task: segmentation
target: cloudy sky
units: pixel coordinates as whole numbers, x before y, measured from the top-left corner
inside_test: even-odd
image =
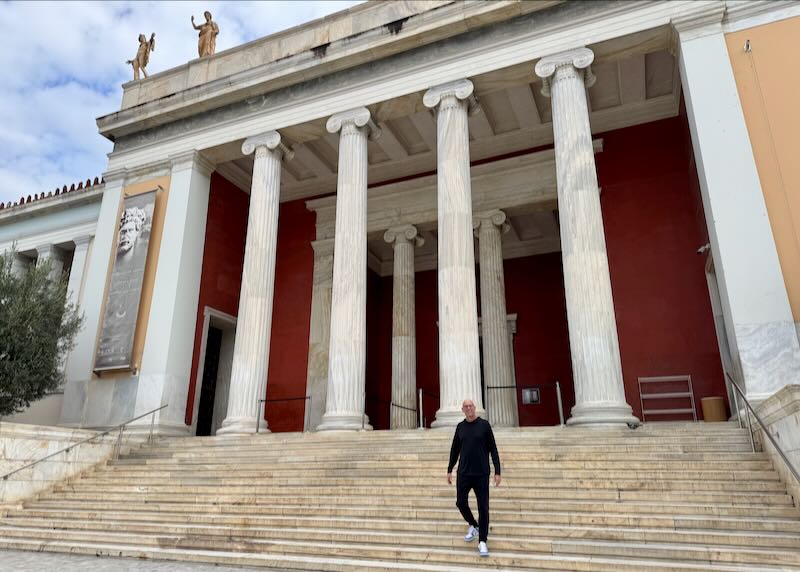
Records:
[[[210,10],[221,31],[217,39],[217,52],[360,3],[355,0],[332,0],[312,1],[290,0],[250,2],[215,1],[147,2],[0,2],[0,20],[3,24],[0,39],[0,69],[3,75],[0,85],[0,202],[6,202],[98,176],[104,171],[111,143],[97,133],[95,118],[120,109],[121,84],[132,79],[132,69],[125,61],[134,57],[138,47],[138,33],[156,33],[156,46],[146,70],[152,74],[175,66],[197,57],[197,33],[191,27],[190,16],[202,23],[204,10]]]

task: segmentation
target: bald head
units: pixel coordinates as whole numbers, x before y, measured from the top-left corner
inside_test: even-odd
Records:
[[[462,404],[462,412],[464,413],[465,417],[468,422],[472,422],[477,417],[476,412],[476,407],[473,400],[469,399],[465,399]]]

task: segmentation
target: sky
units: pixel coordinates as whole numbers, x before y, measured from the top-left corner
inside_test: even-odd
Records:
[[[248,2],[218,1],[142,2],[0,2],[0,68],[3,76],[0,82],[0,202],[17,201],[22,196],[32,195],[100,176],[105,169],[112,144],[97,132],[96,118],[119,110],[122,94],[121,85],[133,78],[131,65],[124,63],[136,55],[139,34],[156,34],[156,44],[146,71],[152,74],[177,66],[197,57],[197,32],[191,28],[191,15],[199,24],[204,21],[203,12],[209,9],[221,30],[216,42],[218,52],[358,4],[356,0],[288,1]]]

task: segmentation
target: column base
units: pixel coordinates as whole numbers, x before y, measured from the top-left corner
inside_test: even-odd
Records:
[[[316,431],[355,431],[362,430],[370,431],[373,429],[369,422],[368,416],[364,415],[362,421],[362,415],[340,414],[334,413],[330,414],[326,413],[323,417],[321,423],[317,426]]]
[[[238,417],[234,418],[228,417],[223,421],[222,425],[216,432],[216,436],[233,435],[244,435],[256,433],[256,417]],[[265,420],[261,419],[258,422],[258,433],[269,433],[268,425]]]
[[[640,425],[639,419],[633,416],[631,407],[627,403],[609,402],[593,402],[595,403],[583,404],[574,406],[571,411],[571,416],[565,423],[570,426],[581,425]]]
[[[455,427],[466,418],[460,408],[451,410],[439,409],[436,414],[436,419],[431,424],[431,428]],[[484,419],[487,419],[485,408],[476,410],[476,415]]]

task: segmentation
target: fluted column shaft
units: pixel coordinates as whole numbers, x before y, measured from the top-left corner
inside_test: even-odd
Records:
[[[52,244],[46,244],[37,247],[37,253],[38,255],[36,264],[38,265],[48,261],[50,262],[50,271],[47,277],[53,282],[60,280],[63,271],[64,263],[62,256],[57,247]]]
[[[241,286],[227,414],[217,434],[237,434],[254,433],[258,422],[260,431],[268,431],[268,425],[262,415],[262,407],[258,402],[266,393],[269,359],[274,288],[280,188],[281,162],[285,150],[279,133],[273,131],[245,140],[242,149],[245,154],[255,153],[249,210],[244,263]]]
[[[407,429],[416,427],[417,417],[414,411],[416,399],[416,356],[414,247],[424,244],[415,226],[405,225],[387,230],[383,238],[394,247],[393,279],[392,364],[392,404],[390,418],[390,429]]]
[[[484,414],[481,389],[472,216],[471,178],[469,157],[468,106],[472,99],[473,85],[469,80],[462,80],[432,88],[424,95],[423,102],[427,107],[436,109],[437,123],[438,267],[439,351],[440,381],[440,406],[432,427],[454,426],[464,418],[460,407],[464,399],[473,399],[479,415]]]
[[[576,402],[568,424],[602,423],[609,424],[638,422],[625,398],[613,301],[589,119],[586,91],[595,81],[590,68],[594,56],[590,49],[583,48],[542,58],[536,65],[535,72],[544,81],[543,94],[551,96],[557,175],[558,201],[565,290]]]
[[[370,428],[364,412],[365,400],[366,332],[367,210],[368,139],[370,115],[366,107],[334,115],[328,120],[327,128],[330,133],[340,132],[333,272],[330,342],[328,360],[328,379],[325,414],[317,430],[356,430],[362,428],[362,414],[364,428]]]
[[[325,409],[327,387],[328,357],[330,338],[330,328],[334,241],[331,237],[311,242],[314,253],[313,285],[311,307],[306,395],[311,396],[311,401],[306,406],[312,408],[307,415],[308,425],[307,429],[314,430],[321,422]]]
[[[487,403],[486,407],[489,420],[496,426],[518,427],[518,413],[507,319],[501,236],[501,231],[508,229],[505,212],[497,210],[477,216],[475,221],[479,243],[479,256],[482,330],[483,369]]]
[[[78,304],[86,264],[88,251],[93,238],[91,235],[76,237],[73,241],[75,246],[70,271],[68,285],[68,303]]]

